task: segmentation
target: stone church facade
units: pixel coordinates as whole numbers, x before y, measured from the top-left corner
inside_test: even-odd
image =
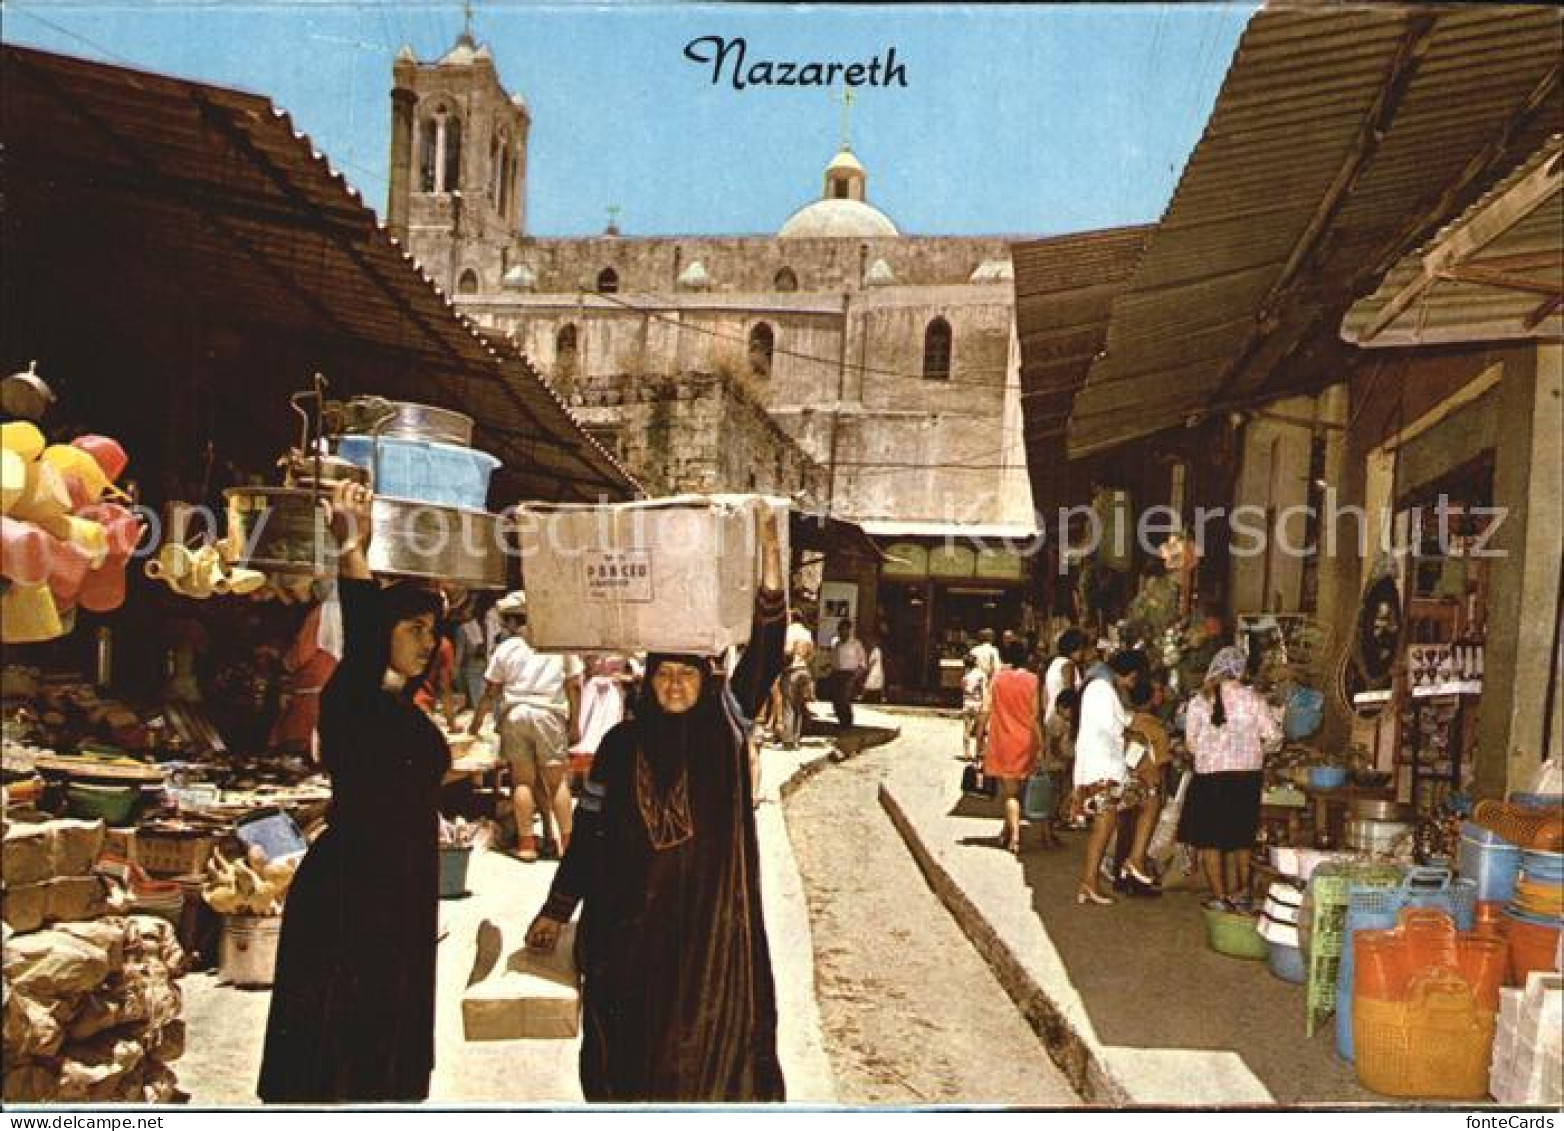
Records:
[[[389,224],[431,278],[486,332],[510,336],[589,426],[652,490],[757,490],[786,495],[860,524],[890,552],[898,545],[930,549],[969,530],[1023,537],[1035,522],[1024,456],[1010,237],[909,236],[869,200],[869,173],[846,145],[825,166],[819,198],[805,203],[770,236],[623,236],[613,229],[590,238],[539,238],[526,229],[528,109],[502,85],[489,49],[464,35],[441,60],[421,64],[405,48],[393,64]],[[1025,563],[992,554],[968,576],[942,579],[968,595],[980,589],[997,599],[976,602],[995,617],[1020,618]],[[855,578],[859,618],[873,616],[877,575]],[[938,678],[936,655],[946,649],[924,639],[916,686]],[[922,637],[943,635],[938,619],[920,613]],[[953,641],[971,625],[942,631]]]

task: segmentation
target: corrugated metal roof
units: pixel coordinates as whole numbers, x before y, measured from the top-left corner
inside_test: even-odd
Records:
[[[1062,436],[1072,400],[1105,339],[1112,303],[1128,284],[1153,228],[1143,225],[1016,243],[1010,248],[1015,272],[1015,316],[1021,355],[1021,387],[1026,439],[1029,447]]]
[[[1555,136],[1503,181],[1424,246],[1399,260],[1373,294],[1355,303],[1342,326],[1343,339],[1363,347],[1381,347],[1526,339],[1558,339],[1564,335],[1564,138]]]
[[[1551,7],[1268,7],[1255,15],[1244,33],[1208,123],[1128,289],[1114,302],[1105,355],[1094,363],[1073,408],[1067,436],[1072,457],[1166,428],[1196,412],[1256,400],[1259,390],[1323,383],[1329,375],[1296,371],[1315,342],[1333,341],[1340,318],[1378,270],[1444,223],[1564,122],[1558,78],[1564,16]]]
[[[113,278],[136,277],[139,293],[112,297],[119,303],[154,305],[197,296],[208,325],[256,326],[317,342],[335,395],[364,391],[458,409],[477,418],[475,444],[502,459],[500,494],[542,498],[624,498],[639,490],[633,478],[589,436],[521,354],[505,343],[487,341],[392,238],[363,200],[269,101],[256,95],[6,45],[3,70],[3,133],[6,152],[5,242],[12,281],[47,270],[84,293],[94,287],[94,264],[114,264]],[[308,374],[290,374],[277,387],[243,389],[257,412],[288,412],[280,388],[301,386]]]

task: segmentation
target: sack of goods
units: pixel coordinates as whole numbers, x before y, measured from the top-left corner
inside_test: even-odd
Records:
[[[787,501],[751,495],[678,496],[637,503],[597,505],[529,504],[519,509],[518,532],[528,603],[528,640],[536,649],[558,651],[662,651],[713,655],[748,642],[761,563],[758,519],[763,505],[777,512],[784,571],[787,563]]]

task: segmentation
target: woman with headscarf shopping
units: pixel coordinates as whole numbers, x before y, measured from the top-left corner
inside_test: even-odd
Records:
[[[1200,862],[1213,894],[1209,908],[1248,910],[1249,901],[1249,857],[1259,825],[1265,748],[1281,739],[1281,730],[1269,706],[1260,694],[1242,683],[1247,659],[1236,646],[1220,649],[1208,668],[1203,687],[1187,706],[1185,733],[1195,771],[1182,814],[1178,839],[1198,849]]]
[[[579,903],[583,911],[575,952],[583,980],[583,1026],[580,1066],[582,1091],[589,1101],[733,1102],[780,1101],[786,1097],[776,1046],[775,994],[759,889],[759,861],[745,743],[708,657],[653,652],[647,659],[643,693],[633,718],[607,734],[582,791],[575,834],[545,904],[527,932],[528,946],[549,952]],[[781,668],[786,609],[775,515],[761,515],[763,565],[750,640],[729,684],[743,712],[755,711]]]

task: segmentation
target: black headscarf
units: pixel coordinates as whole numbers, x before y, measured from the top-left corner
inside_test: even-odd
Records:
[[[720,687],[711,659],[693,654],[669,653],[653,653],[648,656],[635,718],[641,749],[651,768],[659,789],[668,789],[688,763],[693,745],[699,742],[701,736],[711,734],[713,725],[723,721]],[[658,702],[654,688],[654,677],[659,667],[666,662],[685,664],[699,671],[702,682],[696,703],[687,711],[677,714],[666,713]]]

